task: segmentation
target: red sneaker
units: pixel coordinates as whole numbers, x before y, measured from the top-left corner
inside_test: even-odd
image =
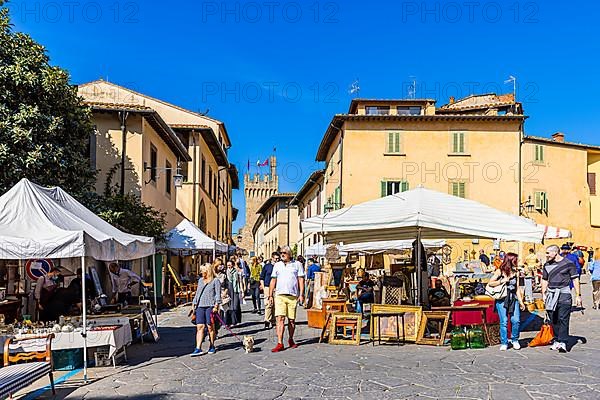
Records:
[[[295,340],[291,339],[288,341],[289,347],[294,349],[298,347],[298,345],[293,341]]]
[[[285,350],[283,344],[279,343],[270,351],[274,353],[279,352]]]

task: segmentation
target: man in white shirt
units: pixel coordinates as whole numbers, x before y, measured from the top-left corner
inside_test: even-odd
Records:
[[[275,263],[271,277],[269,302],[275,302],[275,311],[277,330],[278,343],[272,352],[278,352],[284,350],[283,339],[285,327],[285,319],[288,318],[289,339],[288,343],[290,348],[296,348],[297,346],[293,339],[295,329],[296,309],[298,302],[304,302],[304,272],[303,267],[299,262],[292,260],[292,251],[288,246],[284,246],[281,251],[281,261]]]
[[[120,267],[117,263],[111,263],[109,266],[113,297],[112,302],[115,303],[128,304],[131,300],[131,287],[142,282],[141,278],[138,275],[131,271]]]

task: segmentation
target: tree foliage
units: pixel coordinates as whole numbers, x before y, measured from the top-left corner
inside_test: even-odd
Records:
[[[91,170],[88,157],[88,140],[93,131],[89,109],[83,105],[77,94],[77,88],[69,84],[69,75],[65,70],[49,64],[49,59],[43,46],[35,42],[29,35],[12,31],[7,8],[3,6],[4,1],[0,0],[0,193],[4,193],[23,177],[46,186],[58,185],[78,197],[93,185],[95,172]]]

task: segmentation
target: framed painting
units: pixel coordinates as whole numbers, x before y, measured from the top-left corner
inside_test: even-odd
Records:
[[[331,320],[329,328],[329,338],[328,340],[329,344],[354,345],[359,345],[360,343],[362,322],[362,314],[358,313],[331,313]],[[347,338],[347,333],[349,329],[351,333],[350,338]],[[340,338],[339,330],[343,331]]]
[[[422,316],[422,306],[401,305],[379,304],[373,304],[371,310],[372,319],[371,320],[371,338],[378,338],[380,336],[382,340],[396,339],[399,327],[400,338],[404,334],[406,342],[416,342],[419,328]],[[393,314],[395,313],[404,313],[404,325],[401,317],[397,318]],[[381,326],[381,335],[379,333],[379,326]],[[397,327],[397,320],[401,326]]]
[[[423,345],[431,345],[442,346],[444,342],[450,316],[450,312],[444,311],[424,311],[421,319],[416,343]]]

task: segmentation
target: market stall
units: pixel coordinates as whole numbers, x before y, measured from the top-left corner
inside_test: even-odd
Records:
[[[230,250],[229,246],[226,244],[211,238],[207,235],[197,226],[189,220],[184,219],[174,228],[166,234],[166,240],[162,248],[176,255],[182,260],[183,268],[175,264],[168,264],[167,269],[170,275],[171,282],[167,286],[168,290],[174,287],[174,296],[175,304],[181,298],[187,303],[192,299],[196,289],[195,278],[198,276],[199,260],[194,257],[202,254],[211,256],[214,261],[218,255],[227,255]],[[191,264],[197,267],[192,271]],[[182,275],[186,278],[185,282],[182,278]],[[191,257],[195,258],[190,262]]]
[[[9,260],[44,259],[79,259],[83,271],[81,280],[82,306],[81,328],[79,335],[83,349],[84,365],[84,379],[87,379],[88,315],[86,292],[86,277],[88,270],[86,259],[103,261],[132,260],[151,256],[156,252],[153,238],[132,235],[122,232],[106,222],[87,209],[67,193],[59,188],[46,188],[35,184],[26,179],[22,180],[0,197],[0,259]],[[153,261],[153,271],[154,287],[156,287],[156,275],[155,266]],[[156,290],[154,294],[156,301]]]
[[[404,305],[400,299],[397,304],[397,312],[404,312],[405,317],[412,321],[406,328],[413,334],[424,317],[424,311],[421,306],[424,302],[424,296],[429,286],[423,280],[423,270],[425,265],[424,246],[417,245],[429,239],[487,239],[541,243],[545,231],[530,220],[504,212],[474,201],[419,187],[415,189],[348,207],[301,221],[302,233],[318,233],[325,237],[326,243],[337,244],[345,246],[357,243],[408,240],[412,242],[412,268],[417,284],[417,295],[413,305]],[[394,330],[390,329],[390,334],[397,335]],[[397,286],[401,287],[403,282],[398,282]],[[392,320],[389,327],[395,326]]]

